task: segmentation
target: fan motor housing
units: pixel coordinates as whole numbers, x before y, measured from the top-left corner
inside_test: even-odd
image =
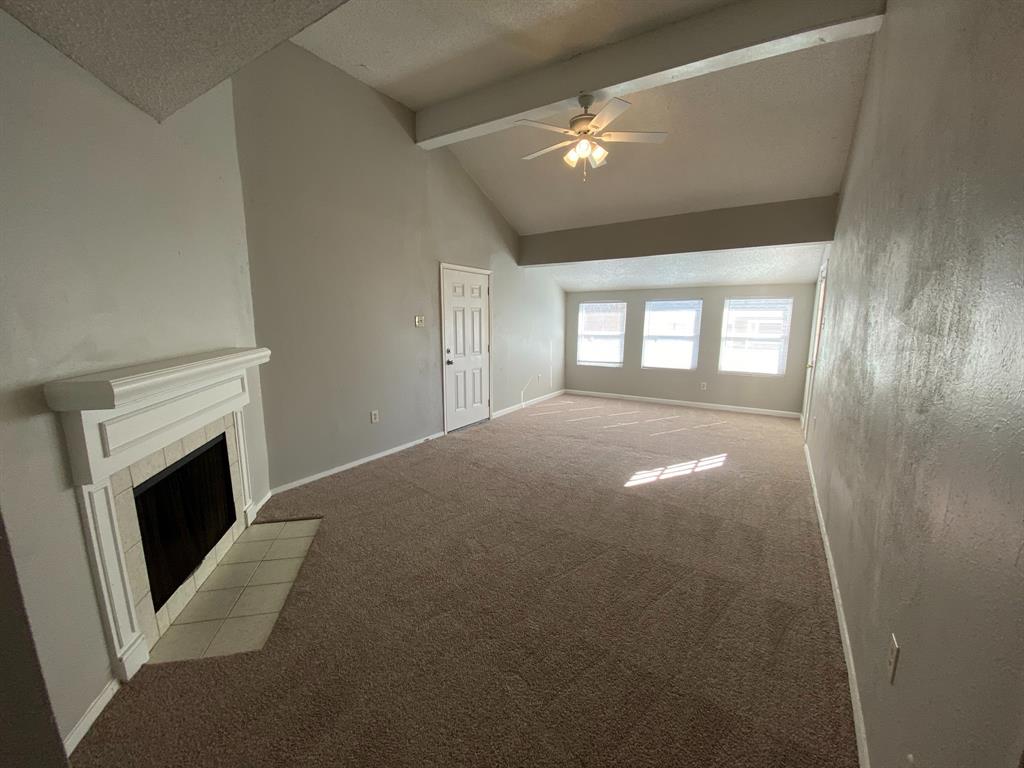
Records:
[[[575,116],[570,119],[570,129],[575,132],[580,134],[589,132],[589,127],[595,115],[586,113],[582,113]]]

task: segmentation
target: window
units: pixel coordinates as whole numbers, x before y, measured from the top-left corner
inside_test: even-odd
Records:
[[[621,367],[623,362],[623,356],[626,314],[626,302],[612,302],[610,303],[583,303],[579,304],[577,354],[577,365]]]
[[[793,298],[747,298],[743,299],[726,299],[725,304],[719,365],[719,371],[769,375],[781,375],[785,373],[793,302]]]
[[[694,369],[697,363],[702,302],[698,300],[680,301],[646,301],[642,358],[642,367],[649,368]]]

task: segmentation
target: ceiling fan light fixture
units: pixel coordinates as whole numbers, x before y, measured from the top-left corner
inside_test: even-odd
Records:
[[[661,132],[625,131],[608,131],[609,126],[629,108],[630,103],[618,98],[610,98],[596,114],[591,114],[589,109],[594,100],[591,93],[581,93],[578,101],[584,112],[571,117],[568,128],[527,119],[517,120],[517,124],[533,127],[560,134],[562,141],[526,155],[523,159],[530,160],[569,147],[562,158],[567,167],[574,169],[583,161],[583,179],[586,180],[588,167],[596,169],[605,165],[610,152],[604,147],[604,143],[636,143],[661,144],[668,134]]]

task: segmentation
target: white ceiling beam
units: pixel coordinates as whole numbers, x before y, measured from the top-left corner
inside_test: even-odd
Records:
[[[610,44],[422,109],[416,113],[416,144],[428,150],[504,130],[520,119],[538,119],[560,109],[575,107],[579,92],[592,92],[599,101],[655,87],[795,51],[874,33],[881,27],[886,0],[743,0],[616,43]]]
[[[519,240],[518,264],[524,266],[726,250],[730,249],[826,242],[834,239],[839,196],[828,196],[682,214],[521,236]]]

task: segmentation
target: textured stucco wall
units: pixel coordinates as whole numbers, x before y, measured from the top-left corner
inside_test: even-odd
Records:
[[[677,288],[569,293],[566,302],[566,333],[565,356],[566,385],[568,389],[715,404],[797,413],[801,412],[815,292],[813,283],[763,286],[696,286]],[[724,305],[725,299],[756,296],[793,298],[793,311],[785,375],[775,377],[725,373],[718,371]],[[645,304],[650,300],[685,300],[700,299],[702,304],[697,367],[692,370],[644,369],[642,365]],[[579,303],[587,301],[626,301],[627,307],[624,359],[622,368],[576,365]],[[699,389],[702,382],[709,386],[706,390]]]
[[[242,173],[258,342],[274,349],[274,358],[261,370],[272,483],[276,487],[441,431],[442,421],[439,262],[494,269],[492,296],[492,378],[494,411],[519,403],[521,390],[527,400],[562,388],[564,293],[550,277],[515,265],[516,236],[448,150],[424,151],[411,142],[413,113],[300,48],[286,43],[246,67],[233,78],[239,158]],[[381,423],[370,424],[370,410],[380,409]],[[426,315],[425,328],[413,327],[416,314]]]
[[[230,84],[224,83],[159,126],[4,13],[0,11],[0,267],[0,504],[38,655],[60,731],[65,737],[112,677],[60,424],[43,399],[42,384],[50,380],[137,362],[217,348],[255,343],[241,189],[235,145]],[[246,410],[254,496],[259,499],[268,487],[257,378],[253,377],[253,401]]]
[[[1016,0],[890,0],[885,24],[876,43],[830,261],[824,337],[812,410],[809,445],[847,619],[873,768],[1013,768],[1019,765],[1024,737],[1024,407],[1024,129],[1024,4]],[[902,648],[895,684],[889,684],[886,666],[888,633],[895,632]]]

